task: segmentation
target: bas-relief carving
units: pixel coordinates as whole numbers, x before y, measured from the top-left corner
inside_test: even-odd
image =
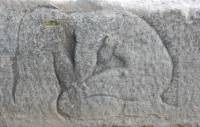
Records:
[[[57,110],[60,115],[67,117],[78,119],[100,119],[106,117],[126,116],[145,115],[140,110],[136,111],[134,105],[150,105],[155,102],[161,100],[160,96],[163,90],[169,85],[172,78],[173,65],[170,57],[162,41],[152,27],[151,27],[143,20],[134,14],[124,13],[118,14],[110,17],[103,14],[100,14],[96,17],[84,15],[83,17],[78,17],[76,14],[74,19],[66,14],[55,11],[54,14],[47,12],[51,12],[55,10],[41,8],[36,10],[24,17],[20,27],[21,31],[19,41],[25,42],[24,46],[19,44],[19,54],[21,54],[21,58],[25,63],[26,61],[25,57],[28,53],[37,55],[39,50],[48,54],[48,58],[54,68],[55,75],[59,83],[61,89],[57,99]],[[49,21],[57,20],[59,24],[55,26],[44,26],[44,22]],[[32,13],[43,12],[45,13],[37,15],[32,14]],[[154,113],[146,111],[149,114],[159,117]],[[24,63],[24,67],[32,65]],[[31,31],[24,33],[26,29],[31,30]],[[23,68],[22,66],[18,64],[19,68]],[[40,62],[43,59],[38,58]]]
[[[199,104],[197,100],[199,100],[199,94],[195,91],[199,91],[199,78],[197,78],[199,75],[199,64],[200,52],[198,44],[199,42],[199,37],[200,31],[199,33],[200,22],[199,18],[191,17],[191,24],[187,24],[187,21],[185,21],[185,17],[182,15],[180,10],[171,11],[170,16],[167,13],[163,15],[162,14],[162,18],[155,14],[151,15],[150,18],[145,18],[149,23],[158,33],[163,41],[164,44],[169,52],[170,57],[171,56],[173,64],[173,77],[171,82],[168,88],[163,90],[163,92],[161,95],[162,101],[170,106],[175,106],[176,108],[172,116],[174,113],[176,117],[180,117],[181,120],[186,119],[190,119],[187,117],[198,117]],[[174,22],[174,19],[177,19],[177,22]],[[196,110],[190,110],[194,108]],[[168,26],[167,28],[166,30],[166,26]]]

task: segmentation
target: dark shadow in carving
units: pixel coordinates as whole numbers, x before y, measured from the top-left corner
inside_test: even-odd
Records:
[[[20,27],[23,20],[23,17],[26,15],[24,15],[20,21],[18,28],[18,33],[17,42],[17,46],[15,50],[15,54],[12,60],[13,60],[12,68],[13,70],[13,78],[14,80],[12,90],[12,97],[15,103],[15,95],[18,82],[19,78],[19,71],[18,62],[19,48],[19,38],[20,34],[19,36],[20,32]]]
[[[13,70],[13,78],[14,80],[12,90],[12,96],[14,103],[15,101],[15,95],[18,82],[19,78],[19,70],[17,60],[17,52],[13,58],[13,62],[12,66]]]

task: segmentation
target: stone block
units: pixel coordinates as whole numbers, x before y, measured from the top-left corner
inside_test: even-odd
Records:
[[[143,1],[125,0],[48,0],[38,1],[33,0],[29,1],[1,0],[0,3],[0,115],[0,126],[11,126],[66,127],[128,127],[132,126],[157,127],[164,127],[168,126],[181,127],[195,127],[200,118],[200,43],[200,2],[196,0],[147,0]],[[189,124],[184,122],[189,120]]]

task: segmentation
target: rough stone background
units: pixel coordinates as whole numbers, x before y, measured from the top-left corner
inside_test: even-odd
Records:
[[[116,0],[65,0],[61,1],[57,0],[45,0],[41,1],[29,0],[0,0],[0,126],[5,127],[33,127],[37,126],[46,127],[107,127],[116,126],[135,127],[144,126],[167,127],[171,126],[178,127],[198,127],[200,122],[200,28],[200,1],[196,0],[137,0],[128,0],[124,1]]]

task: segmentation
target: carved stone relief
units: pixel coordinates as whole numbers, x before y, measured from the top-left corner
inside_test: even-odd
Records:
[[[28,85],[22,87],[22,77],[31,76],[23,79],[27,82],[37,83],[34,79],[41,81],[40,77],[32,77],[30,73],[27,69],[35,69],[36,73],[46,75],[45,73],[52,72],[56,74],[44,78],[51,78],[58,83],[60,87],[60,91],[56,98],[57,104],[56,103],[57,112],[64,117],[79,119],[98,119],[119,117],[150,114],[155,114],[155,112],[141,112],[145,109],[135,110],[139,107],[132,105],[149,105],[161,101],[160,95],[170,82],[172,78],[172,73],[173,67],[171,59],[165,47],[156,32],[143,20],[134,14],[126,13],[117,13],[113,15],[107,15],[103,13],[86,13],[82,15],[70,15],[50,9],[41,8],[35,10],[31,13],[24,16],[20,25],[20,30],[29,30],[25,32],[20,31],[19,36],[19,54],[17,57],[19,70],[24,72],[19,72],[19,76],[14,86],[13,97],[17,101],[21,100],[20,95],[29,89],[28,87],[38,87],[43,83],[41,82],[34,86]],[[52,67],[46,68],[44,64],[51,63]],[[28,97],[35,95],[30,93],[26,93]],[[31,53],[34,58],[27,58]],[[41,13],[36,15],[37,11]],[[31,62],[33,59],[34,63]]]
[[[151,0],[147,1],[107,0],[62,0],[63,2],[56,0],[32,0],[28,1],[20,0],[0,0],[0,94],[0,127],[13,126],[76,127],[145,126],[165,127],[173,125],[176,126],[198,126],[200,115],[200,37],[200,16],[199,1],[183,0]]]

